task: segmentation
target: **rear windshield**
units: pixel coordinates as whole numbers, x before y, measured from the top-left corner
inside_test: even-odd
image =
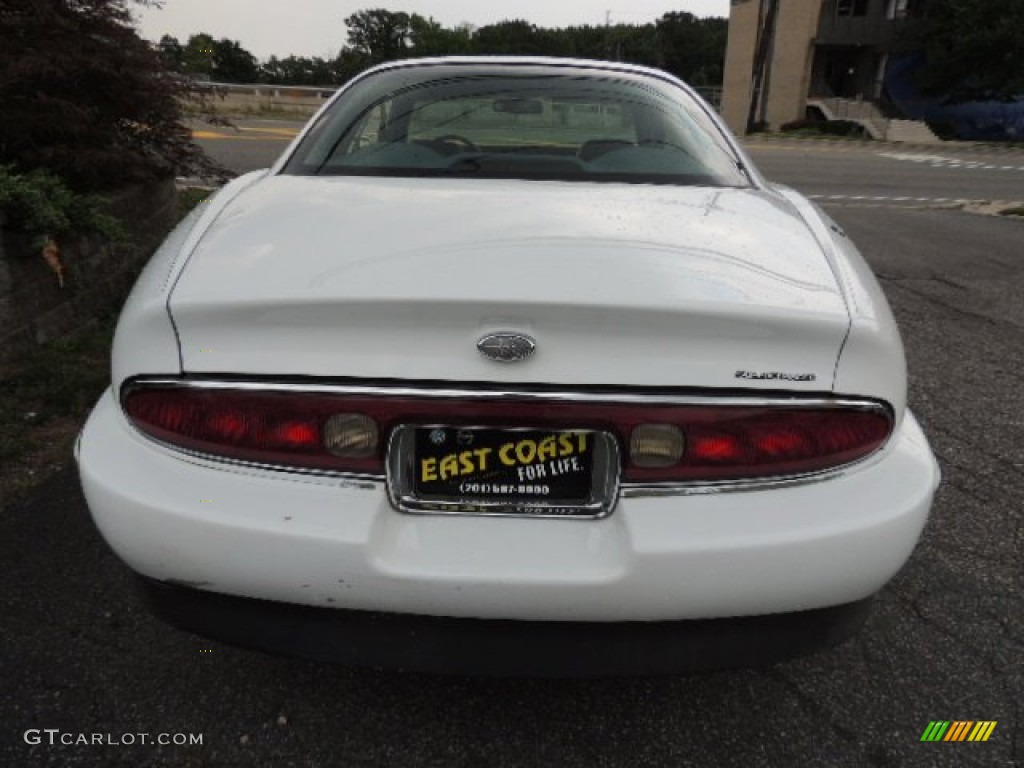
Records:
[[[664,80],[625,73],[580,68],[446,65],[406,67],[377,73],[355,83],[322,115],[288,161],[283,173],[306,175],[453,176],[746,186],[746,181],[718,131],[687,92]]]

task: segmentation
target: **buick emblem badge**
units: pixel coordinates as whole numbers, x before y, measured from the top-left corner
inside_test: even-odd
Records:
[[[490,334],[483,337],[477,342],[477,347],[481,354],[493,361],[504,363],[518,362],[524,360],[532,355],[536,348],[535,340],[524,334],[507,332]]]

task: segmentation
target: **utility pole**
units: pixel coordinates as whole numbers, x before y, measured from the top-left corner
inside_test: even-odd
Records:
[[[606,10],[605,15],[605,27],[606,31],[605,38],[605,55],[606,59],[612,59],[610,26],[612,10]]]
[[[769,57],[773,49],[778,5],[779,0],[759,0],[759,18],[761,22],[753,71],[753,78],[747,124],[747,133],[752,132],[758,121],[758,107],[762,106],[762,119],[763,115],[762,95],[765,91],[769,75],[770,67]]]

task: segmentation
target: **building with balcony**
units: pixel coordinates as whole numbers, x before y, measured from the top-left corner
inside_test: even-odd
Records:
[[[806,118],[809,105],[828,119],[850,119],[861,123],[875,138],[886,138],[891,126],[892,106],[888,101],[885,85],[887,69],[902,21],[921,10],[926,0],[732,0],[721,111],[731,129],[741,135],[761,126],[776,131],[784,124]]]

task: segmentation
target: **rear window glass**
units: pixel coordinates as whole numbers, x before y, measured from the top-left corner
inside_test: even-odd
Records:
[[[321,116],[287,163],[284,173],[313,175],[464,176],[745,186],[746,182],[716,128],[689,94],[671,83],[633,74],[580,68],[447,65],[400,68],[371,75],[352,86]]]

